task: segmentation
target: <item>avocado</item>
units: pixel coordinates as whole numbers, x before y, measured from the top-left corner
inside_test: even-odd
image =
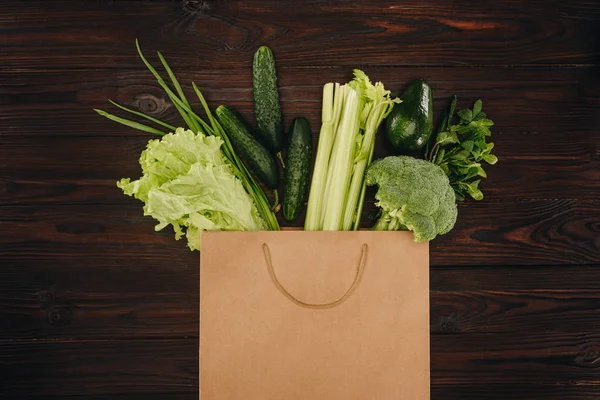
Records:
[[[394,104],[393,108],[386,120],[386,137],[393,151],[398,154],[404,154],[416,151],[424,147],[429,140],[432,131],[433,125],[432,91],[428,84],[422,79],[418,79],[410,82],[400,96],[402,102],[398,104]]]

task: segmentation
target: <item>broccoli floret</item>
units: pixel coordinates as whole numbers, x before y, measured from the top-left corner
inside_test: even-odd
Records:
[[[438,234],[445,234],[453,228],[457,218],[457,208],[455,194],[444,171],[438,166],[428,161],[407,156],[391,156],[372,162],[367,170],[365,179],[368,186],[377,185],[378,190],[375,196],[377,200],[376,204],[381,210],[381,215],[373,229],[378,230],[403,230],[407,229],[413,231],[415,242],[429,241],[435,238]]]

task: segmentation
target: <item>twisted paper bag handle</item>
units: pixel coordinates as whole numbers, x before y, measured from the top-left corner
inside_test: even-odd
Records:
[[[355,278],[352,284],[346,292],[338,299],[329,303],[309,303],[299,300],[286,290],[280,282],[275,273],[269,247],[267,243],[263,243],[263,251],[267,267],[271,280],[279,291],[287,298],[295,304],[301,307],[313,309],[326,309],[335,307],[341,304],[349,298],[356,289],[361,281],[365,266],[368,249],[368,245],[363,242],[361,254],[357,268]]]

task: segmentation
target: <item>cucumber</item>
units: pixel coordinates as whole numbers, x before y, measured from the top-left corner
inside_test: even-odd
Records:
[[[306,198],[308,191],[310,172],[310,166],[312,154],[312,140],[309,122],[305,118],[299,117],[294,120],[290,128],[285,163],[284,192],[283,196],[282,209],[283,216],[286,220],[291,221],[295,220],[298,216]]]
[[[280,182],[280,177],[279,168],[274,158],[262,144],[258,142],[249,130],[249,125],[239,113],[234,108],[224,105],[220,105],[215,112],[217,119],[227,134],[230,140],[239,153],[242,159],[246,161],[250,170],[270,189],[277,189]]]
[[[281,151],[284,145],[284,130],[279,100],[275,62],[273,54],[267,46],[261,46],[255,53],[253,61],[253,94],[255,115],[261,140],[272,153],[281,157]]]

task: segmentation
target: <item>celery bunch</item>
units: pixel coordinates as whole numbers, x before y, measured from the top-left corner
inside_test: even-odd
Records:
[[[323,90],[322,121],[315,163],[309,196],[305,226],[305,230],[358,230],[366,189],[364,178],[365,171],[372,158],[375,144],[375,136],[381,123],[390,112],[394,103],[399,103],[400,99],[392,98],[381,82],[373,84],[364,72],[357,69],[354,73],[354,79],[347,84],[331,83],[325,84]]]

